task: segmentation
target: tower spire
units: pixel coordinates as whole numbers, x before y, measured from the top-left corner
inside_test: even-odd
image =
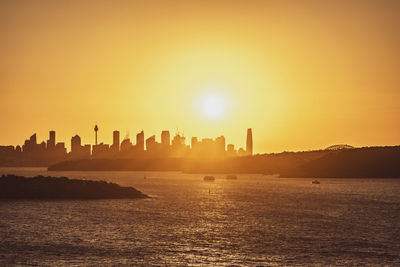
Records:
[[[96,124],[94,128],[95,134],[95,145],[97,145],[98,144],[97,139],[98,126]]]

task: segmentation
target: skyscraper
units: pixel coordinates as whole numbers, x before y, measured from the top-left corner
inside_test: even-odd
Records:
[[[150,152],[154,152],[154,151],[156,144],[155,135],[152,136],[146,139],[146,150]]]
[[[170,135],[169,131],[162,131],[161,136],[161,142],[162,146],[167,147],[165,146],[170,146]]]
[[[34,134],[30,137],[30,141],[29,139],[31,145],[36,145],[37,144],[37,140],[36,133]]]
[[[253,153],[253,146],[252,129],[250,128],[248,128],[247,131],[246,149],[246,151],[248,155],[252,155]]]
[[[114,131],[113,132],[113,144],[112,146],[115,151],[119,151],[120,149],[120,132],[116,130]]]
[[[71,138],[71,153],[76,154],[78,154],[80,152],[81,148],[81,139],[79,135],[76,135]]]
[[[132,143],[131,143],[129,138],[125,138],[121,143],[120,148],[121,152],[126,151],[127,151],[131,150],[132,146]]]
[[[225,152],[225,148],[226,144],[225,138],[224,136],[220,136],[215,139],[215,143],[218,155],[219,154],[223,153]]]
[[[54,149],[56,144],[55,135],[55,131],[50,131],[49,134],[49,140],[47,140],[47,149]]]
[[[227,147],[227,155],[230,156],[234,156],[236,153],[235,148],[233,144],[228,144]]]
[[[197,148],[198,142],[198,138],[196,137],[192,137],[191,140],[191,149],[194,150]]]
[[[138,150],[143,151],[144,151],[144,132],[142,131],[136,135],[136,146]]]

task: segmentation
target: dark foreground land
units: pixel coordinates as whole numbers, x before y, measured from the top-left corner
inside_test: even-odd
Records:
[[[0,178],[0,199],[110,199],[133,198],[147,198],[148,196],[135,189],[132,187],[122,187],[116,184],[103,181],[93,181],[87,180],[69,179],[65,177],[51,177],[37,176],[32,178],[28,178],[20,176],[10,175],[2,175]]]
[[[281,177],[313,178],[317,177],[322,178],[400,178],[400,146],[392,146],[390,147],[369,147],[352,149],[308,151],[302,152],[285,152],[281,153],[219,159],[162,158],[156,159],[92,159],[69,161],[61,162],[47,168],[52,171],[180,171],[190,173],[249,173],[280,174]]]

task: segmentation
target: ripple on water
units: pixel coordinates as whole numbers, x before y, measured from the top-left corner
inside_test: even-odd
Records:
[[[0,201],[0,265],[20,264],[47,265],[108,265],[112,264],[141,265],[147,264],[170,265],[343,265],[400,265],[400,184],[399,180],[355,179],[344,180],[336,179],[321,179],[321,184],[317,186],[311,184],[309,179],[282,179],[258,175],[238,175],[238,180],[227,180],[217,175],[214,183],[202,182],[202,176],[177,173],[103,172],[54,172],[50,174],[77,178],[104,179],[124,185],[132,186],[156,198],[143,200],[102,200],[78,201],[68,200],[46,201]],[[7,169],[7,173],[28,175],[45,174],[43,169]]]

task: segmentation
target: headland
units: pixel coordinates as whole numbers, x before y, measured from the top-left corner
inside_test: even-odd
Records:
[[[400,146],[390,146],[386,147],[370,147],[334,150],[326,150],[295,152],[285,152],[274,154],[266,154],[250,156],[225,158],[219,159],[201,158],[164,158],[142,159],[89,159],[61,162],[49,167],[48,171],[180,171],[190,173],[247,173],[278,174],[282,177],[339,178],[400,178]]]
[[[2,175],[0,178],[0,199],[120,199],[125,198],[129,199],[144,198],[148,198],[148,196],[132,187],[123,187],[116,184],[103,181],[99,181],[72,179],[64,177],[50,177],[38,176],[30,178],[12,175]]]

